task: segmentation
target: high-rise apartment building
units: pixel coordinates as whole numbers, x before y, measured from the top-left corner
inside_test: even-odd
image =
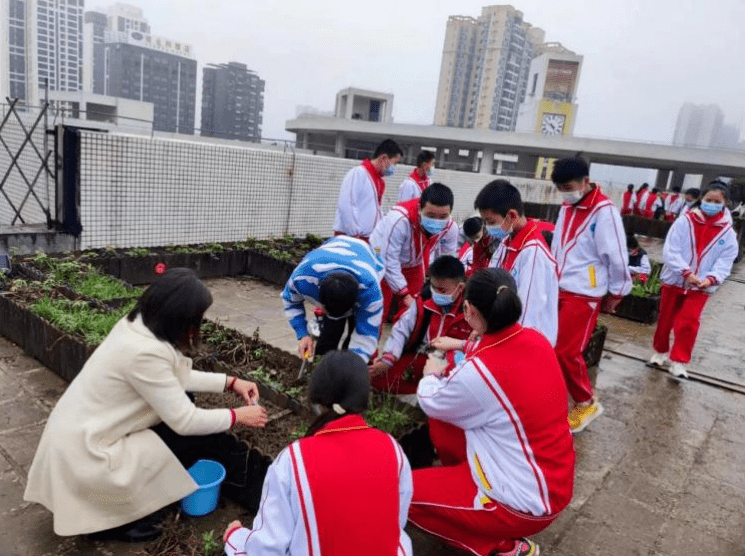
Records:
[[[98,94],[104,94],[103,86],[104,82],[103,76],[104,72],[103,50],[97,50],[94,45],[105,43],[106,31],[122,33],[128,33],[132,31],[148,34],[150,33],[150,25],[145,18],[141,9],[127,4],[117,3],[105,12],[95,11],[87,11],[84,15],[84,53],[83,57],[85,70],[84,75],[83,87],[86,92],[92,92]],[[94,55],[99,52],[99,56]]]
[[[249,70],[245,64],[231,62],[227,64],[210,64],[203,69],[203,83],[201,121],[201,136],[257,142],[261,141],[261,130],[263,115],[265,82],[253,71]]]
[[[84,0],[33,0],[36,5],[36,24],[38,75],[38,86],[42,91],[48,82],[50,90],[67,91],[77,91],[82,89],[83,45],[83,20]]]
[[[521,12],[509,5],[486,6],[479,17],[452,16],[448,19],[442,59],[434,121],[435,125],[514,131],[516,124],[519,106],[526,94],[530,64],[538,48],[544,41],[545,32],[525,22]]]
[[[716,142],[723,124],[724,115],[720,107],[716,105],[698,105],[691,103],[685,103],[679,111],[674,134],[673,145],[700,147],[712,147]]]
[[[93,89],[105,95],[154,103],[153,129],[159,131],[194,134],[197,65],[191,46],[180,42],[135,31],[122,32],[106,30],[103,43],[94,45],[94,59],[100,57],[103,62],[103,73],[94,75]]]
[[[28,105],[38,105],[38,69],[36,57],[37,38],[36,33],[36,3],[32,0],[0,0],[0,36],[4,40],[0,40],[0,100],[5,103],[5,97],[16,98]]]

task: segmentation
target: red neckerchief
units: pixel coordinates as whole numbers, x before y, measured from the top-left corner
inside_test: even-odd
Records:
[[[700,262],[703,253],[709,245],[721,231],[722,227],[727,225],[727,221],[724,210],[716,215],[709,217],[703,214],[700,210],[695,210],[689,211],[687,215],[692,224],[696,247],[697,260]]]
[[[577,205],[565,204],[566,210],[564,216],[563,228],[562,232],[561,241],[562,246],[566,245],[575,235],[577,230],[589,215],[592,211],[595,205],[607,199],[596,187],[591,192],[586,195]]]
[[[421,191],[423,191],[428,187],[430,183],[429,181],[429,177],[425,174],[423,178],[419,175],[418,169],[415,168],[412,172],[409,177],[417,184]]]
[[[378,205],[382,203],[383,194],[384,194],[386,185],[384,180],[379,173],[374,167],[369,159],[363,159],[362,165],[367,171],[373,183],[377,193]]]
[[[504,243],[507,253],[500,266],[505,270],[510,271],[513,267],[516,259],[526,243],[532,239],[540,240],[547,247],[545,239],[539,231],[537,223],[532,219],[528,218],[525,226],[519,230],[516,234],[505,239]]]
[[[428,270],[429,259],[428,254],[430,251],[448,228],[447,225],[442,233],[432,235],[428,238],[424,229],[422,229],[419,216],[420,200],[418,197],[410,200],[399,203],[396,207],[401,207],[410,224],[412,232],[412,236],[415,252],[415,260],[422,254],[424,263],[425,275]]]

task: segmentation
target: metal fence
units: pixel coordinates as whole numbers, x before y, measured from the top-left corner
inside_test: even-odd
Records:
[[[54,142],[46,133],[45,119],[47,112],[47,107],[29,109],[23,106],[16,100],[7,99],[7,104],[2,104],[2,120],[0,120],[0,225],[13,226],[28,224],[45,224],[50,227],[52,222],[55,177]]]

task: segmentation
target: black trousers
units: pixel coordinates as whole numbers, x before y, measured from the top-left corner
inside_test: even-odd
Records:
[[[174,454],[182,465],[187,469],[200,459],[210,459],[220,463],[226,468],[226,477],[221,488],[221,492],[253,513],[258,509],[264,477],[271,460],[262,456],[256,449],[250,449],[246,442],[229,433],[219,433],[201,436],[183,436],[178,434],[163,422],[151,428]]]
[[[324,314],[320,326],[320,335],[315,350],[315,354],[321,356],[330,351],[337,350],[342,337],[347,329],[347,335],[342,345],[341,349],[348,349],[352,334],[356,325],[356,321],[354,315],[344,319],[333,320]]]

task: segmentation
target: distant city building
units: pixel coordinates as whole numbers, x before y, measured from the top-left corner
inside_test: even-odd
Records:
[[[444,44],[434,119],[435,125],[513,131],[516,125],[519,105],[525,98],[531,61],[544,40],[545,32],[523,21],[523,13],[508,5],[484,6],[480,17],[452,16],[448,19]]]
[[[38,105],[38,68],[36,52],[37,43],[36,30],[36,3],[32,0],[0,0],[0,37],[8,40],[0,40],[0,100],[5,103],[5,97],[16,98],[29,105]]]
[[[94,75],[93,89],[105,95],[153,103],[154,107],[153,130],[160,131],[193,134],[195,117],[196,79],[197,64],[191,46],[177,41],[145,34],[139,31],[121,32],[106,30],[103,43],[94,45],[94,58],[100,57],[103,62],[103,73]]]
[[[263,115],[265,81],[259,78],[257,73],[248,69],[245,64],[231,62],[227,64],[210,64],[203,69],[203,81],[201,123],[201,136],[259,142],[261,138]]]
[[[334,115],[339,118],[352,119],[375,122],[392,123],[392,113],[393,101],[394,95],[350,87],[337,92]]]
[[[679,111],[674,134],[673,145],[700,147],[709,147],[714,145],[718,138],[723,124],[724,114],[718,105],[697,105],[690,103],[685,103]]]
[[[96,50],[95,45],[104,43],[106,38],[106,31],[120,33],[139,32],[146,35],[150,33],[150,27],[140,8],[122,3],[117,3],[105,12],[97,11],[87,11],[84,15],[84,49],[83,60],[85,69],[84,74],[83,87],[84,91],[104,94],[104,69],[103,50]],[[96,56],[96,51],[101,54]]]
[[[153,104],[121,98],[98,95],[81,91],[72,92],[50,91],[49,96],[49,101],[54,110],[59,123],[88,126],[112,130],[119,130],[134,133],[148,133],[152,132],[153,110]]]
[[[49,90],[66,91],[77,91],[82,89],[83,45],[83,12],[84,0],[34,0],[36,7],[38,82],[38,87],[43,91],[48,80]],[[19,4],[18,0],[11,0],[11,4]]]

